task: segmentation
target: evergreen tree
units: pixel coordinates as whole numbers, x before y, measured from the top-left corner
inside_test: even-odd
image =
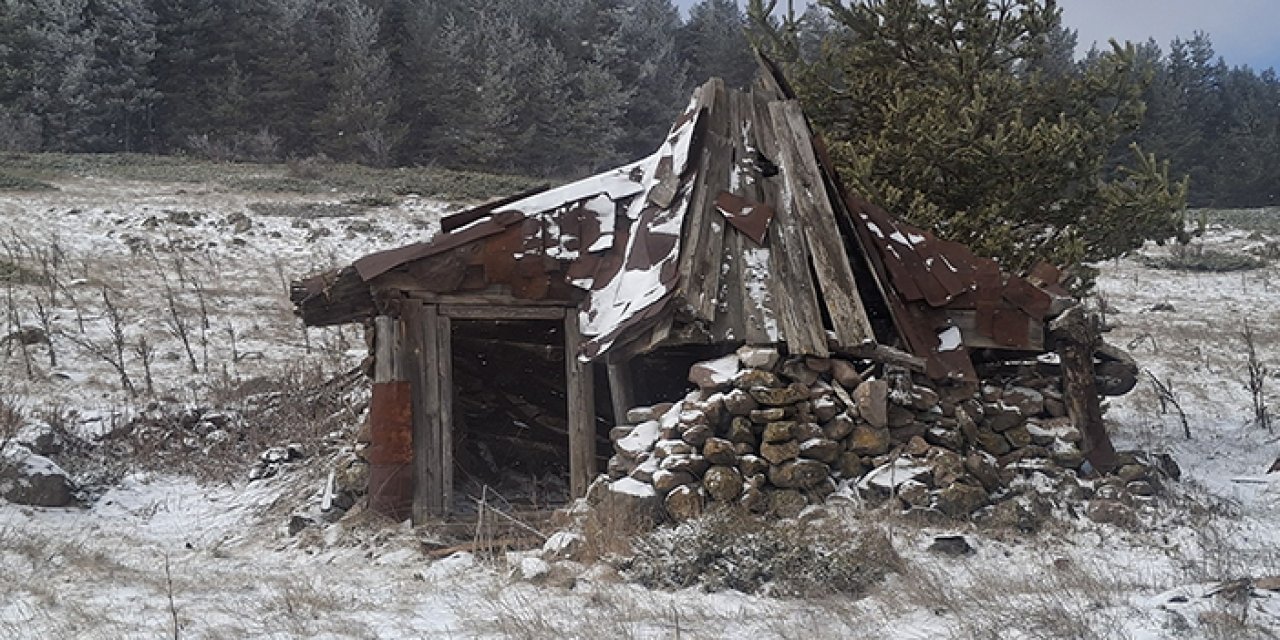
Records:
[[[603,12],[603,21],[596,38],[597,59],[616,80],[619,87],[616,100],[621,103],[618,127],[619,139],[617,145],[620,156],[627,160],[640,158],[652,152],[667,133],[674,120],[687,102],[693,86],[687,73],[688,65],[680,56],[677,44],[677,34],[681,26],[679,13],[669,0],[630,0],[607,7]]]
[[[75,122],[75,127],[67,132],[72,149],[85,151],[150,151],[153,131],[153,109],[158,96],[150,68],[156,48],[154,15],[142,0],[92,0],[87,8],[94,28],[93,56],[87,71],[85,105]]]
[[[729,87],[746,87],[754,77],[756,66],[746,35],[747,20],[736,0],[701,0],[690,9],[689,19],[680,31],[679,44],[682,57],[690,66],[693,80],[700,83],[713,76],[721,77]]]
[[[42,126],[39,118],[31,112],[31,91],[36,82],[32,55],[37,47],[35,33],[28,27],[35,22],[36,10],[30,3],[19,0],[0,0],[0,150],[13,151],[36,151],[42,146]]]
[[[220,0],[152,0],[151,8],[156,18],[156,51],[151,65],[159,100],[155,115],[155,123],[165,149],[175,151],[186,149],[191,139],[200,136],[219,138],[227,136],[236,129],[243,110],[244,78],[234,59],[231,40],[236,36],[230,14],[235,9]]]
[[[1060,13],[1052,4],[1035,0],[902,0],[821,2],[840,26],[819,62],[809,64],[796,55],[795,39],[770,25],[763,2],[752,0],[753,21],[772,35],[813,120],[827,138],[843,176],[853,189],[895,213],[1002,260],[1006,268],[1022,271],[1041,259],[1068,266],[1118,255],[1150,238],[1163,239],[1181,233],[1183,196],[1182,185],[1170,183],[1163,166],[1146,154],[1136,154],[1136,166],[1108,179],[1102,174],[1109,147],[1140,122],[1142,84],[1131,73],[1135,49],[1117,46],[1077,71],[1048,64],[1063,49]]]
[[[390,66],[388,54],[378,44],[380,17],[376,11],[359,3],[333,2],[330,9],[334,15],[333,35],[330,41],[333,51],[333,66],[328,75],[328,102],[317,123],[324,141],[318,146],[334,157],[347,160],[367,160],[376,165],[385,166],[391,162],[394,147],[403,132],[389,122],[394,105],[390,84]]]

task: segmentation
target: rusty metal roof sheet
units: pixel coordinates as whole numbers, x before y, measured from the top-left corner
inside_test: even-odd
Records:
[[[939,239],[844,191],[821,140],[813,134],[778,76],[746,91],[729,90],[717,79],[700,87],[661,145],[650,157],[558,188],[525,192],[447,217],[435,239],[360,258],[353,269],[374,291],[487,292],[497,287],[515,299],[554,301],[579,306],[584,357],[596,358],[622,342],[639,351],[676,338],[723,342],[785,342],[792,353],[827,354],[828,347],[901,340],[910,351],[926,360],[932,376],[974,379],[965,345],[974,341],[1031,350],[1038,335],[1027,323],[1043,323],[1055,299],[1045,290],[1056,285],[1057,271],[1042,267],[1031,281],[1002,274],[994,261],[976,256],[965,246]],[[867,309],[887,309],[893,329],[873,334]],[[315,317],[348,317],[352,314],[319,313]]]

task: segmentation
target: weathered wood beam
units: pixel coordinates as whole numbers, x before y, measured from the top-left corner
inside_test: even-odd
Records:
[[[376,312],[370,288],[352,266],[328,272],[298,281],[293,281],[290,286],[290,300],[295,306],[295,314],[301,317],[306,326],[328,326],[358,321],[371,316]]]
[[[592,363],[580,361],[578,351],[583,341],[579,328],[577,314],[571,311],[564,316],[568,407],[570,463],[570,490],[572,498],[585,497],[587,488],[596,474],[596,449],[594,397],[594,377],[592,373]]]
[[[442,392],[438,375],[439,316],[436,307],[409,300],[402,306],[402,317],[405,339],[407,374],[412,389],[413,419],[414,477],[413,524],[418,525],[444,513],[444,488],[443,484],[440,411]]]
[[[447,514],[451,511],[453,502],[453,473],[454,409],[453,402],[455,395],[453,377],[452,338],[452,321],[448,316],[439,315],[437,319],[436,344],[436,370],[440,392],[439,403],[439,464],[432,474],[440,487],[442,514]]]
[[[858,288],[828,196],[822,173],[814,156],[812,134],[797,101],[773,102],[769,107],[784,169],[783,174],[787,184],[793,210],[804,233],[817,282],[837,336],[842,344],[857,344],[875,337],[866,312],[862,305]]]
[[[374,383],[380,383],[389,382],[395,379],[395,345],[396,339],[395,322],[390,316],[380,315],[375,318],[375,346]]]
[[[607,363],[607,373],[614,420],[616,424],[624,424],[627,412],[634,406],[633,378],[629,360]]]
[[[868,360],[901,367],[923,374],[928,369],[925,359],[893,347],[885,345],[872,343],[865,343],[854,346],[844,346],[833,343],[829,346],[836,355]]]
[[[559,320],[565,315],[565,307],[525,306],[479,305],[441,304],[438,312],[443,316],[463,320]]]

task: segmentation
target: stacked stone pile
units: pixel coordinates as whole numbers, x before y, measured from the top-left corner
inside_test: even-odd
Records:
[[[611,434],[615,454],[608,464],[611,491],[634,500],[648,501],[656,512],[678,520],[697,516],[711,503],[737,503],[756,513],[789,516],[843,488],[867,497],[896,498],[906,507],[932,509],[954,517],[966,517],[1001,495],[1019,472],[1076,470],[1084,463],[1080,433],[1069,424],[1057,378],[1029,377],[1001,385],[983,384],[978,389],[938,385],[891,366],[834,358],[782,357],[775,348],[743,347],[733,354],[692,366],[688,379],[699,387],[682,401],[632,409]]]

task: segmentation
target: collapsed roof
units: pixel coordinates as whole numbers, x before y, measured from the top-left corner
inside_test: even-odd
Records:
[[[699,87],[657,151],[647,158],[558,188],[519,194],[444,218],[441,233],[430,240],[362,257],[353,264],[294,284],[292,297],[303,320],[313,326],[355,321],[381,313],[395,315],[397,300],[410,295],[459,304],[556,305],[578,307],[583,359],[597,359],[608,353],[640,353],[672,343],[784,343],[791,353],[823,356],[889,344],[909,351],[933,377],[976,382],[969,347],[1042,352],[1045,320],[1060,311],[1067,299],[1053,267],[1042,267],[1026,279],[1002,273],[995,261],[977,257],[966,247],[904,223],[843,189],[825,150],[781,76],[766,62],[761,78],[749,90],[733,90],[716,78]]]

